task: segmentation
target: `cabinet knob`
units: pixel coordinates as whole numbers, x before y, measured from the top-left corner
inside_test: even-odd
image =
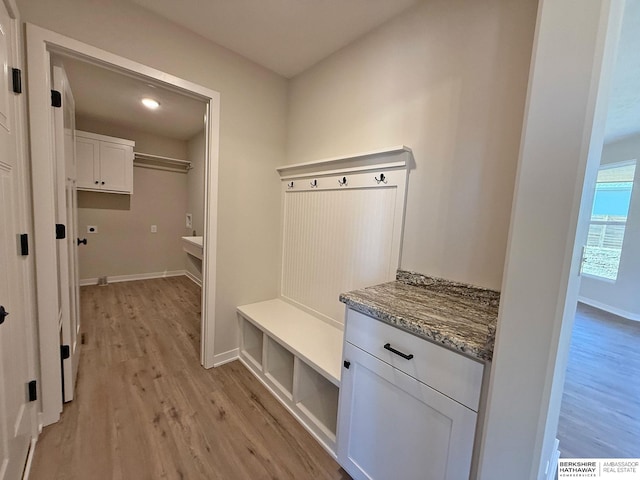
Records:
[[[103,181],[100,183],[103,185],[106,183]]]
[[[4,323],[5,319],[9,314],[10,313],[5,310],[4,306],[0,306],[0,324]]]
[[[99,181],[96,181],[93,183],[98,184],[99,184]]]
[[[345,360],[343,363],[344,367],[347,369],[351,368],[350,367],[350,363],[351,365],[350,361]]]

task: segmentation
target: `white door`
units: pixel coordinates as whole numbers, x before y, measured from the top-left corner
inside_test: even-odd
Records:
[[[62,108],[53,108],[56,173],[56,212],[57,222],[66,226],[66,238],[58,240],[57,246],[59,262],[59,280],[61,351],[65,351],[63,358],[63,396],[65,403],[73,399],[78,367],[79,351],[78,333],[79,329],[79,287],[77,259],[78,238],[77,225],[77,204],[75,142],[75,105],[67,77],[62,66],[54,65],[53,70],[54,89],[60,92],[62,97]],[[65,357],[67,349],[69,356]]]
[[[468,408],[349,343],[345,343],[344,358],[351,364],[342,370],[338,424],[337,453],[339,463],[357,480],[383,480],[392,479],[415,480],[460,480],[469,478],[477,414]]]
[[[21,166],[18,159],[17,100],[11,89],[12,82],[9,76],[11,64],[17,57],[15,41],[17,25],[7,12],[4,2],[0,2],[0,266],[0,396],[0,479],[11,480],[21,478],[31,439],[34,404],[28,401],[27,386],[30,381],[28,323],[30,319],[27,311],[26,278],[18,245],[21,205]]]

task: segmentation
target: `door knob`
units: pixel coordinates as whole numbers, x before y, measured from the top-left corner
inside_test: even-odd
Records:
[[[9,314],[10,313],[5,310],[4,306],[0,306],[0,324],[4,323],[5,319]]]
[[[77,240],[77,244],[79,245],[82,244],[87,245],[87,240],[86,238],[82,239],[82,240],[78,238]]]

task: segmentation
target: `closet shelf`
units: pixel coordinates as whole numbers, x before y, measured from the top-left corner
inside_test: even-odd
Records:
[[[134,152],[134,166],[156,169],[180,172],[186,172],[192,168],[190,161],[140,152]]]
[[[360,172],[392,168],[410,168],[412,159],[412,149],[404,145],[399,145],[377,150],[358,153],[302,163],[279,166],[276,169],[282,180],[323,175],[332,175],[337,173]]]

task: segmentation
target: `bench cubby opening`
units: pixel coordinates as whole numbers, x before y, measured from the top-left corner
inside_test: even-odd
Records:
[[[304,362],[300,361],[297,364],[295,397],[296,405],[331,442],[335,442],[337,418],[339,388]]]
[[[262,369],[263,355],[263,335],[262,331],[251,323],[246,321],[242,323],[242,334],[241,353],[244,357],[244,358],[253,363],[256,368],[260,370]]]
[[[294,361],[294,355],[288,350],[271,338],[267,336],[266,341],[265,374],[281,391],[287,398],[292,399],[293,395]]]

